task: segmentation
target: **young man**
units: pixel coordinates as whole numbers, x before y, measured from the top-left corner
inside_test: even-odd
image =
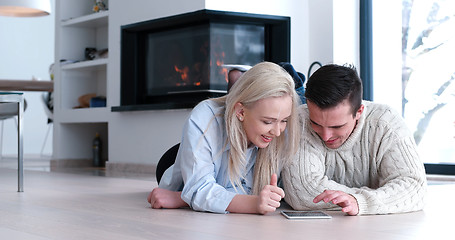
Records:
[[[387,106],[362,100],[362,83],[354,67],[330,64],[319,68],[308,80],[305,92],[307,104],[301,106],[301,116],[303,124],[300,148],[291,164],[285,167],[282,173],[283,186],[286,194],[285,201],[296,210],[325,209],[337,207],[349,215],[382,214],[417,211],[423,208],[427,182],[423,164],[418,155],[413,137],[400,115]]]

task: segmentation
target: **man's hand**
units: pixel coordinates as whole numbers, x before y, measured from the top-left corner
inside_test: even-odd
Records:
[[[316,203],[323,201],[326,203],[331,202],[341,207],[342,207],[342,211],[350,215],[354,216],[358,214],[359,210],[357,201],[353,196],[342,191],[326,190],[324,192],[314,198],[313,202]]]
[[[147,200],[151,205],[152,208],[179,208],[188,206],[188,204],[181,199],[181,192],[177,192],[164,189],[160,188],[156,187],[158,188],[153,189],[152,192],[148,195]]]
[[[283,189],[277,186],[277,175],[273,174],[271,178],[271,181],[270,185],[266,185],[261,191],[259,195],[259,199],[257,209],[260,214],[265,214],[269,212],[273,212],[280,206],[280,202],[282,198],[284,198],[285,195]]]

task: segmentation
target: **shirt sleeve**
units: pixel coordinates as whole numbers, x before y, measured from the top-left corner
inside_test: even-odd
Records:
[[[181,196],[184,201],[193,209],[199,211],[206,211],[218,213],[225,213],[228,206],[236,193],[229,191],[215,181],[220,167],[215,165],[214,158],[221,157],[225,137],[224,130],[223,118],[218,116],[216,111],[208,104],[199,104],[193,111],[184,128],[181,145],[177,156],[176,163],[180,165],[181,173],[184,181],[184,185]]]

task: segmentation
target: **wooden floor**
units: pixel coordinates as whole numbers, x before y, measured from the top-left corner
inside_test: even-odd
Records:
[[[195,212],[190,210],[152,210],[146,200],[147,195],[156,185],[154,176],[143,177],[139,175],[109,176],[96,169],[75,169],[62,172],[52,172],[37,161],[26,161],[26,169],[24,175],[24,193],[17,192],[17,171],[12,164],[0,164],[0,239],[80,239],[84,240],[95,239],[213,239],[252,239],[268,228],[270,232],[258,238],[263,239],[305,239],[305,231],[310,239],[316,239],[307,234],[314,228],[331,229],[335,232],[345,231],[355,235],[359,230],[370,235],[367,239],[398,239],[396,238],[383,238],[382,236],[397,236],[393,231],[376,232],[371,229],[382,222],[398,221],[395,227],[409,232],[407,236],[399,239],[416,239],[418,229],[429,228],[427,234],[433,235],[432,229],[439,234],[451,231],[451,221],[436,222],[443,213],[439,210],[431,211],[434,207],[442,207],[439,202],[448,204],[454,195],[452,186],[448,199],[439,199],[435,193],[426,211],[408,214],[399,214],[391,216],[384,216],[353,218],[335,215],[333,220],[322,226],[287,221],[276,212],[269,217],[228,214],[228,216]],[[444,181],[435,181],[433,192],[444,186]],[[315,231],[314,236],[323,236],[326,231]],[[294,237],[284,237],[283,232]],[[348,237],[352,239],[363,239],[361,235],[356,238]],[[412,219],[407,225],[402,225]],[[392,227],[387,225],[386,230]],[[343,237],[338,239],[349,239]],[[429,239],[425,237],[418,239]]]
[[[0,239],[145,239],[148,235],[148,228],[151,222],[157,220],[147,217],[151,210],[146,200],[147,194],[154,186],[155,182],[150,180],[95,176],[80,174],[26,170],[24,174],[24,193],[17,192],[17,169],[0,168]]]

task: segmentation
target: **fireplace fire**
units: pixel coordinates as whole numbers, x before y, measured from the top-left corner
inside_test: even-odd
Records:
[[[227,93],[227,69],[222,66],[226,64],[254,65],[262,61],[282,62],[290,60],[290,17],[204,10],[122,26],[121,59],[121,106],[113,107],[112,111],[126,111],[156,109],[191,108],[201,101],[207,98],[221,96]]]

